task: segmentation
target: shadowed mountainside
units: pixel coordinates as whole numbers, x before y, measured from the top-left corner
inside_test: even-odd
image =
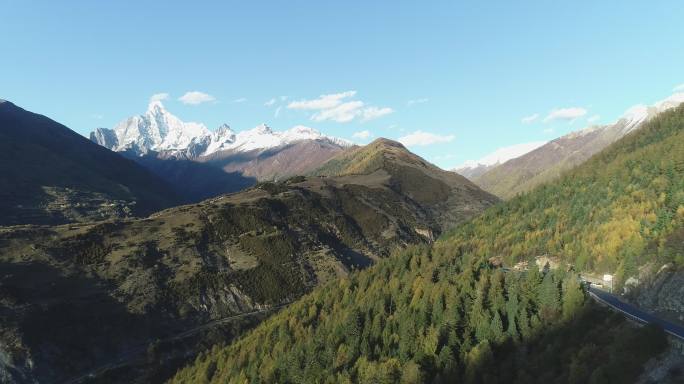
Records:
[[[1,101],[0,106],[0,200],[0,225],[27,224],[52,224],[103,219],[108,218],[145,215],[177,203],[177,198],[167,184],[137,164],[93,143],[62,125],[44,116],[26,111],[7,101]]]

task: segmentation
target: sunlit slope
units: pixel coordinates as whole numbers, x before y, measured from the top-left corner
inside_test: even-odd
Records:
[[[508,265],[542,255],[556,257],[580,269],[616,273],[618,284],[634,273],[639,264],[673,262],[682,263],[681,247],[672,246],[674,236],[684,223],[684,107],[660,115],[637,132],[627,136],[555,182],[487,210],[485,214],[447,234],[432,247],[414,248],[400,253],[371,268],[318,289],[228,347],[214,349],[175,376],[174,382],[536,382],[627,382],[634,381],[645,361],[666,347],[662,333],[650,328],[632,329],[617,315],[612,316],[586,303],[575,276],[560,269],[544,274],[533,267],[527,274],[503,273],[489,263],[498,256]],[[355,172],[353,163],[341,160],[332,173]]]
[[[580,269],[617,274],[619,282],[635,274],[638,266],[651,262],[662,264],[668,262],[684,263],[684,257],[679,249],[666,240],[672,232],[684,224],[684,108],[679,108],[663,113],[639,130],[618,141],[577,168],[567,173],[556,182],[541,186],[529,193],[489,210],[446,241],[451,244],[490,257],[500,256],[509,264],[541,255],[556,256]]]

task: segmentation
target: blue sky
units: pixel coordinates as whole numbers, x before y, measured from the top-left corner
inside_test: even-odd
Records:
[[[151,95],[167,92],[166,107],[184,120],[202,122],[212,129],[225,122],[238,131],[265,122],[278,131],[301,123],[333,135],[365,143],[374,137],[407,138],[412,150],[443,167],[451,167],[508,145],[547,140],[587,125],[590,117],[598,123],[609,123],[634,104],[649,104],[669,96],[677,85],[684,83],[684,7],[676,1],[580,1],[568,2],[530,1],[433,1],[429,2],[369,1],[326,2],[322,1],[181,2],[169,1],[62,1],[0,0],[0,96],[25,108],[46,115],[85,135],[96,126],[110,127],[128,116],[143,112]],[[208,95],[214,100],[197,104],[185,104],[178,99],[192,90]],[[354,133],[369,131],[366,139],[353,138]],[[538,115],[529,123],[521,119]],[[334,95],[314,102],[321,95]]]

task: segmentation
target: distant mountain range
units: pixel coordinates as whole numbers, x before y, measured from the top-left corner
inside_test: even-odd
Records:
[[[592,156],[631,132],[640,128],[643,124],[661,113],[679,105],[684,102],[684,93],[677,93],[651,106],[640,105],[630,109],[614,123],[600,126],[591,126],[583,130],[571,133],[551,141],[528,152],[505,161],[460,168],[455,170],[470,179],[483,189],[502,198],[507,199],[524,192],[528,191],[541,184],[556,178],[566,171],[584,162]]]
[[[213,132],[202,124],[182,121],[165,109],[161,101],[153,101],[144,114],[126,119],[112,129],[98,128],[89,135],[92,141],[135,160],[173,185],[189,201],[196,201],[223,193],[236,191],[252,185],[257,181],[282,179],[293,175],[307,173],[318,167],[335,154],[353,145],[349,141],[324,135],[314,129],[303,126],[296,126],[286,131],[278,132],[263,124],[253,129],[235,133],[226,123]],[[188,182],[189,178],[194,181],[191,186]]]
[[[0,193],[0,225],[29,224],[52,224],[144,215],[178,203],[179,199],[169,185],[139,165],[93,143],[66,127],[44,116],[27,111],[7,101],[0,100]]]
[[[476,161],[468,161],[452,170],[455,172],[470,179],[473,179],[480,176],[490,170],[512,159],[519,157],[547,143],[543,141],[537,141],[539,142],[524,143],[501,148],[490,154]]]

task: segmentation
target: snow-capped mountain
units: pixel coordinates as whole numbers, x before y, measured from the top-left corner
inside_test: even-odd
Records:
[[[151,151],[172,155],[182,154],[189,158],[196,158],[210,155],[224,151],[240,152],[270,149],[305,140],[319,140],[343,147],[351,146],[351,142],[345,140],[327,136],[312,128],[301,126],[296,126],[283,132],[275,132],[265,124],[260,125],[255,128],[236,133],[226,123],[213,132],[201,123],[184,122],[166,110],[160,101],[152,101],[144,114],[131,117],[117,124],[113,129],[97,128],[91,135],[91,140],[101,145],[118,152],[132,152],[138,155],[144,155]]]
[[[481,175],[491,169],[512,159],[519,157],[545,144],[545,141],[536,141],[534,142],[518,144],[497,149],[493,152],[477,160],[469,160],[452,170],[470,179]]]
[[[316,169],[339,152],[353,145],[349,141],[324,135],[312,128],[299,125],[284,131],[274,131],[264,123],[252,129],[235,132],[225,123],[212,132],[200,123],[184,122],[165,109],[160,101],[151,102],[146,113],[123,120],[112,129],[98,128],[90,136],[92,141],[119,153],[139,163],[169,183],[188,201],[197,201],[224,193],[235,192],[253,185],[256,181],[277,180],[295,175],[304,175]]]
[[[563,172],[585,161],[592,156],[629,133],[642,127],[644,123],[661,113],[684,103],[684,93],[677,93],[652,105],[637,105],[630,108],[619,118],[612,123],[604,125],[593,125],[581,130],[564,135],[528,152],[497,165],[491,166],[483,172],[470,177],[477,185],[489,192],[504,198],[509,198],[559,176]]]
[[[212,134],[203,124],[191,122],[184,122],[167,111],[160,101],[154,101],[149,104],[147,111],[142,115],[130,117],[116,125],[113,129],[99,128],[91,134],[91,140],[117,152],[130,150],[141,153],[146,153],[150,151],[177,151],[184,150],[203,138]]]

